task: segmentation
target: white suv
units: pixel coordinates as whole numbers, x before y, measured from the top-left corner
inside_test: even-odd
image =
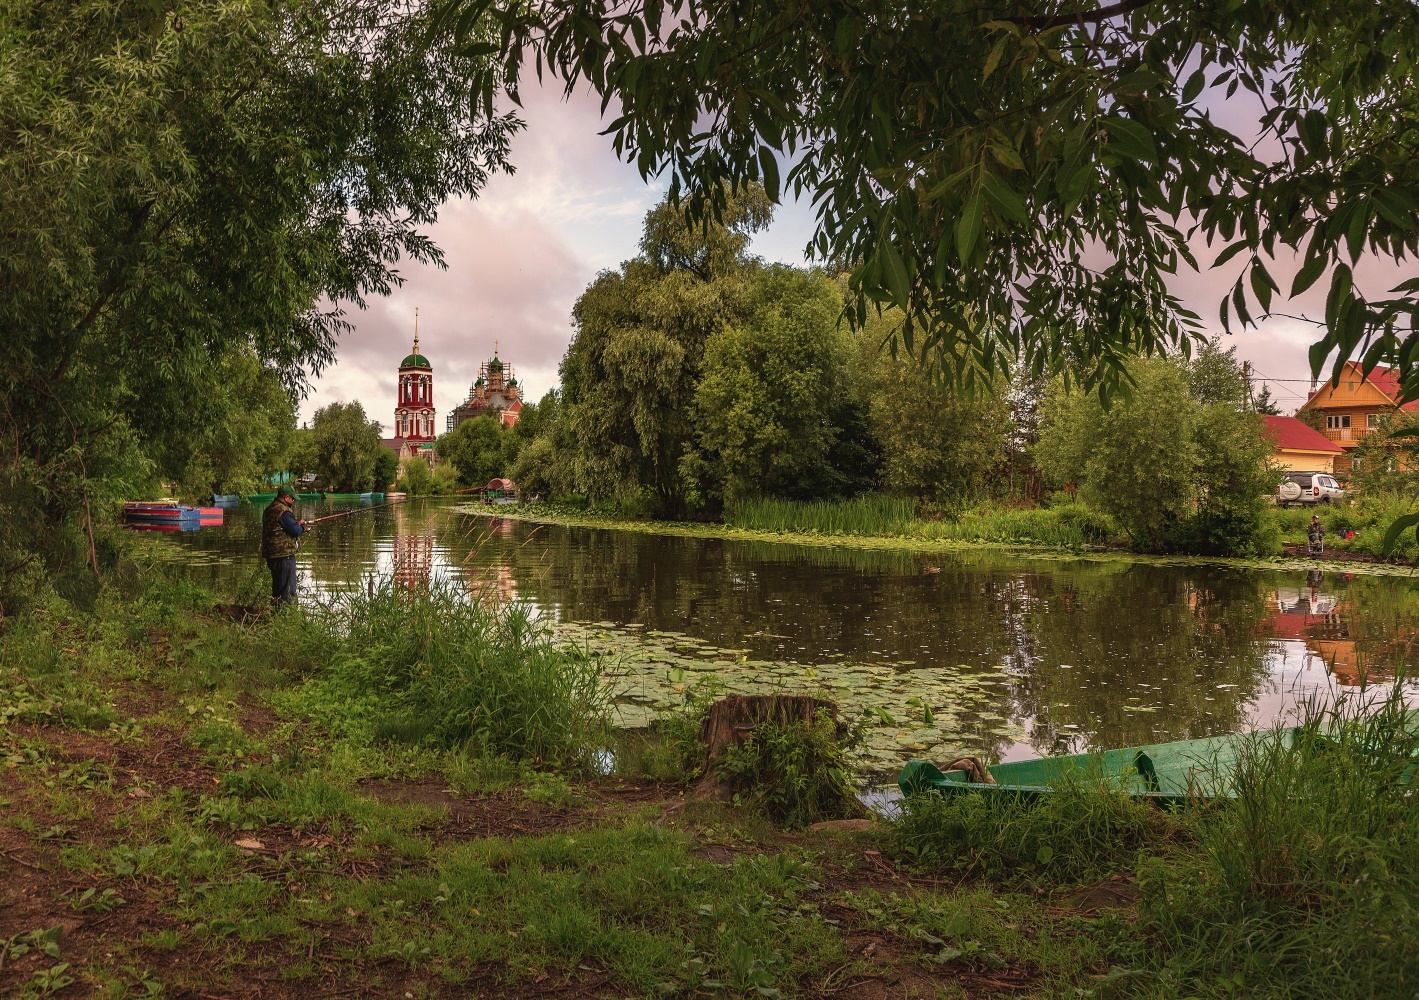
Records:
[[[1344,498],[1345,492],[1331,475],[1323,473],[1305,472],[1287,472],[1278,487],[1277,499],[1282,505],[1297,504],[1301,505],[1338,502]]]

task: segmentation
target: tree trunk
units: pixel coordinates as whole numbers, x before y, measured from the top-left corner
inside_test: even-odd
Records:
[[[691,798],[712,799],[728,799],[729,788],[716,777],[714,764],[728,747],[741,745],[754,729],[766,722],[785,724],[795,722],[811,722],[819,709],[825,709],[835,721],[838,710],[835,703],[805,695],[730,695],[710,706],[702,723],[700,737],[706,748],[706,763],[704,775],[691,792]]]

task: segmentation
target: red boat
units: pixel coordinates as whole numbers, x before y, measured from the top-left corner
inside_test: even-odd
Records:
[[[223,523],[223,510],[218,507],[197,508],[183,505],[175,501],[156,501],[152,502],[126,502],[123,507],[125,520],[141,524],[158,525],[219,525]]]

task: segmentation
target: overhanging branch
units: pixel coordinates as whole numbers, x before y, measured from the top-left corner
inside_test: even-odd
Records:
[[[1043,31],[1066,25],[1094,24],[1127,14],[1148,5],[1154,0],[1122,0],[1120,2],[1091,10],[1045,15],[1008,17],[1001,19],[1038,31]]]

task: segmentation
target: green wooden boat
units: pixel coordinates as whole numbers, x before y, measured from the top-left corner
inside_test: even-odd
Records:
[[[268,503],[274,499],[276,494],[272,491],[267,493],[258,493],[246,494],[244,498],[247,502],[254,503]]]
[[[318,500],[325,499],[326,495],[324,493],[316,492],[310,493],[300,493],[296,496],[298,500]]]
[[[1104,752],[1046,757],[990,766],[994,784],[972,782],[966,770],[942,771],[928,761],[910,760],[899,775],[898,785],[907,796],[931,790],[947,794],[978,792],[1012,795],[1031,799],[1052,793],[1062,780],[1103,781],[1134,796],[1167,805],[1180,805],[1225,796],[1226,780],[1235,765],[1242,741],[1233,735],[1117,749]],[[1295,738],[1296,728],[1272,731],[1288,744]]]
[[[971,781],[967,770],[942,770],[926,760],[908,761],[897,781],[904,795],[909,796],[932,790],[945,794],[977,793],[1004,794],[1030,799],[1053,793],[1062,781],[1103,782],[1132,796],[1173,808],[1234,795],[1227,787],[1239,757],[1251,739],[1278,739],[1286,746],[1292,746],[1301,730],[1299,726],[1247,733],[1118,749],[1103,752],[1047,757],[995,765],[988,768],[994,784]],[[1419,772],[1419,751],[1415,752],[1402,772],[1401,782],[1411,783]],[[1412,733],[1419,733],[1419,711],[1411,710],[1407,717],[1407,726]],[[1322,734],[1316,742],[1317,749],[1325,747],[1327,740]]]
[[[357,493],[327,493],[323,495],[326,499],[337,500],[358,500],[362,498],[363,494]]]

